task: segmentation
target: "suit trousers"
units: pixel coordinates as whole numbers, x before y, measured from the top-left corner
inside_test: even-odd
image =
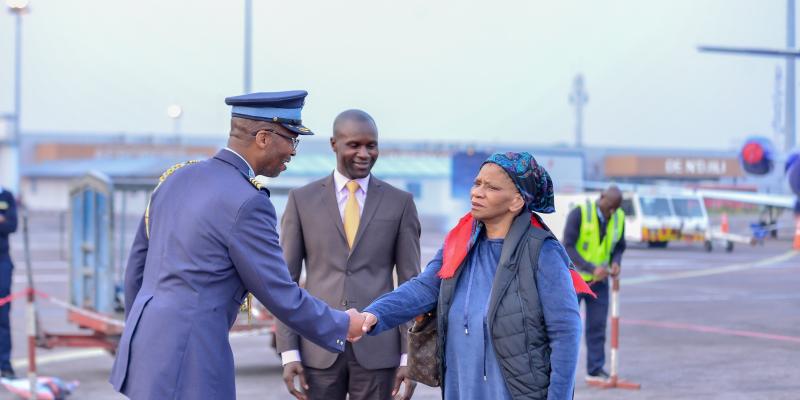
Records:
[[[0,307],[0,370],[6,370],[11,369],[10,357],[11,355],[11,336],[10,319],[11,301]],[[11,291],[13,268],[12,262],[8,254],[2,254],[0,257],[0,297],[4,297],[9,295]]]
[[[605,359],[605,343],[609,304],[609,288],[608,279],[591,284],[592,291],[597,295],[596,299],[584,294],[579,296],[579,303],[582,299],[586,304],[585,336],[587,351],[587,373],[591,374],[600,370],[604,367]]]
[[[390,400],[395,376],[396,368],[391,368],[372,370],[365,369],[357,361],[351,344],[347,343],[344,352],[340,354],[332,366],[326,369],[316,369],[304,366],[307,383],[309,385],[308,396],[309,400],[345,400],[349,392],[349,400]]]

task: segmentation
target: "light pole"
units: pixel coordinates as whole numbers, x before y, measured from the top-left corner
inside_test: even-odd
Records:
[[[180,120],[182,116],[183,112],[182,107],[177,104],[173,104],[167,107],[167,115],[173,122],[173,133],[178,141],[182,148],[183,144],[183,141],[180,135]]]
[[[582,148],[583,144],[583,109],[588,101],[588,94],[586,91],[584,79],[582,73],[575,76],[573,83],[573,89],[569,97],[569,102],[575,107],[575,147]]]
[[[183,113],[182,107],[177,104],[173,104],[167,107],[167,116],[173,120],[173,134],[177,136],[180,135],[180,119]]]
[[[29,0],[5,0],[9,11],[15,17],[14,70],[14,111],[11,118],[13,124],[10,135],[0,133],[0,158],[0,181],[16,194],[19,195],[19,153],[21,110],[21,88],[22,16],[29,11]]]
[[[795,61],[795,57],[789,56],[785,58],[786,66],[786,102],[785,106],[786,110],[785,115],[785,139],[784,148],[786,153],[791,152],[796,144],[796,113],[795,104],[796,100]],[[795,0],[787,0],[786,25],[786,47],[790,49],[795,49]]]
[[[22,16],[29,11],[29,0],[5,0],[10,12],[15,16],[15,66],[13,130],[9,144],[0,146],[0,155],[4,160],[2,167],[7,172],[1,172],[12,191],[19,197],[19,155],[21,112],[21,83],[22,31]],[[27,330],[28,336],[28,373],[29,393],[38,393],[36,390],[38,381],[37,377],[36,356],[35,352],[37,332],[37,321],[34,294],[31,290],[28,294],[27,314],[28,318]],[[27,213],[23,211],[23,231],[27,239]],[[33,288],[30,266],[28,264],[28,288]],[[30,260],[27,245],[29,241],[25,239],[26,249],[26,260]]]
[[[244,9],[244,61],[243,59],[244,68],[243,75],[244,73],[243,85],[244,93],[251,93],[252,71],[252,0],[245,0]]]

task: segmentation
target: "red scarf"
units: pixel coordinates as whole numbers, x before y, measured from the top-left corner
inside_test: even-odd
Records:
[[[444,240],[443,257],[443,264],[438,274],[441,279],[449,279],[453,277],[458,268],[466,257],[471,247],[474,243],[472,235],[478,233],[475,229],[475,221],[471,214],[467,213],[447,235]],[[587,294],[596,298],[596,296],[579,274],[574,268],[570,267],[569,269],[574,288],[577,294]],[[550,231],[534,212],[531,216],[531,224],[535,227]]]

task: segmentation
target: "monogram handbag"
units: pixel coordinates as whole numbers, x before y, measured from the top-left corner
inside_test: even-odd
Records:
[[[408,330],[408,374],[410,379],[432,387],[438,387],[441,381],[440,370],[440,362],[438,354],[438,342],[436,309],[435,309],[415,318],[414,325]]]

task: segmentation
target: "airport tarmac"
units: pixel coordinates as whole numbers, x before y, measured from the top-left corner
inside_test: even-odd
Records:
[[[639,391],[603,390],[588,387],[583,380],[585,373],[583,348],[577,372],[576,399],[800,399],[800,253],[790,251],[792,242],[785,238],[754,247],[738,245],[732,253],[717,251],[708,254],[700,246],[676,245],[663,250],[632,246],[624,255],[621,299],[620,376],[643,386]],[[269,336],[233,338],[232,345],[235,354],[238,399],[290,399],[281,378],[280,359],[270,347]],[[121,399],[106,382],[113,358],[102,351],[89,349],[38,350],[40,374],[81,381],[81,386],[71,399]],[[37,289],[66,299],[68,278],[58,219],[52,215],[33,215],[31,219],[33,269]],[[19,375],[25,375],[25,330],[24,303],[15,301],[12,312],[15,366]],[[43,304],[40,311],[41,324],[49,331],[71,330],[63,310]],[[13,237],[13,254],[16,265],[14,290],[23,289],[25,280],[21,235]],[[442,233],[426,231],[423,235],[423,260],[429,259],[441,241]],[[415,399],[439,399],[438,389],[418,385]],[[0,388],[0,399],[14,399]],[[744,221],[732,221],[732,227],[742,226]]]

